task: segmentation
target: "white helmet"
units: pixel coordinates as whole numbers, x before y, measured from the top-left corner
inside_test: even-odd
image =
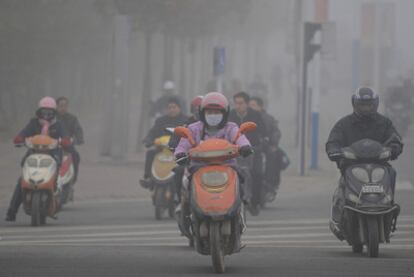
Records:
[[[173,90],[175,89],[175,85],[173,81],[168,80],[168,81],[165,82],[163,88],[165,90]]]

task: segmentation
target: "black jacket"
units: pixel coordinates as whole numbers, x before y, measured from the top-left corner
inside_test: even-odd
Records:
[[[331,131],[326,146],[326,151],[328,155],[340,151],[342,147],[347,147],[356,142],[363,139],[371,139],[377,141],[382,144],[387,143],[387,146],[391,147],[395,153],[395,158],[402,153],[403,145],[401,138],[394,127],[390,119],[378,113],[371,118],[367,119],[361,118],[354,113],[344,117],[337,122]]]
[[[18,135],[23,137],[25,138],[40,134],[42,129],[42,125],[40,123],[38,118],[32,118],[26,126],[20,131]],[[49,136],[55,139],[63,138],[67,138],[70,136],[69,135],[63,124],[58,120],[55,121],[57,122],[52,123],[49,128]]]
[[[271,115],[265,111],[261,112],[262,119],[264,123],[266,132],[266,137],[268,141],[269,146],[274,146],[278,147],[281,136],[281,133],[278,126],[278,121]]]
[[[84,143],[84,139],[83,130],[76,116],[73,115],[69,113],[65,113],[64,115],[58,115],[58,119],[61,121],[68,132],[70,137],[74,139],[74,144],[78,144],[79,145]]]
[[[173,98],[177,99],[182,112],[184,115],[187,111],[187,105],[185,100],[181,95],[165,93],[157,99],[153,104],[152,102],[152,109],[150,113],[153,116],[159,114],[164,115],[165,113],[166,108],[170,99]]]
[[[257,146],[261,144],[262,140],[266,135],[266,131],[264,122],[260,113],[252,109],[248,108],[246,115],[244,117],[240,117],[238,114],[235,110],[231,110],[230,112],[228,121],[233,122],[239,125],[239,127],[242,123],[246,122],[251,121],[257,124],[257,128],[255,131],[245,134],[252,145],[253,146]]]
[[[171,137],[168,145],[170,149],[175,149],[178,145],[180,141],[180,139],[182,138],[175,134],[174,133]],[[198,121],[194,116],[190,116],[187,121],[185,125],[182,125],[186,127],[189,125]]]
[[[178,126],[182,126],[186,124],[188,120],[188,117],[182,114],[181,114],[176,117],[171,117],[167,115],[162,116],[157,118],[153,126],[144,140],[144,144],[148,146],[152,145],[154,140],[160,136],[168,134],[166,130],[164,129],[169,128],[173,128]]]

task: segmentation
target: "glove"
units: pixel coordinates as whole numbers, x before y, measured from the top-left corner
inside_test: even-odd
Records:
[[[176,158],[176,162],[177,164],[182,166],[186,164],[188,160],[188,158],[187,153],[181,152],[183,153],[179,153],[175,156]]]
[[[19,135],[15,137],[13,141],[14,144],[16,145],[23,144],[25,139],[23,136],[19,136]]]
[[[331,161],[338,162],[341,158],[342,160],[343,152],[341,150],[335,150],[329,153],[328,152],[328,157]]]
[[[72,145],[72,140],[69,138],[62,138],[61,141],[61,145],[64,147],[68,147]]]
[[[401,149],[399,145],[393,144],[390,146],[391,150],[391,160],[396,160],[397,158],[401,153]]]
[[[242,157],[246,157],[252,154],[253,152],[253,150],[251,146],[249,145],[245,145],[241,147],[240,146],[239,152]]]
[[[153,142],[147,139],[143,140],[143,143],[146,148],[150,148],[153,144]]]

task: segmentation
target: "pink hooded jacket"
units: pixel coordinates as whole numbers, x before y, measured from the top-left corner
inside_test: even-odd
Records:
[[[213,138],[220,138],[225,139],[232,142],[236,136],[238,132],[239,128],[237,124],[232,122],[227,122],[225,126],[217,132]],[[210,138],[206,131],[204,135],[204,138],[202,138],[203,133],[204,125],[201,121],[198,121],[189,125],[188,128],[192,134],[192,136],[197,145],[203,140]],[[188,153],[192,147],[189,141],[182,137],[179,143],[175,150],[175,155],[182,153]],[[240,146],[251,145],[247,138],[243,134],[237,139],[236,144]],[[228,164],[235,164],[235,158],[226,162]]]

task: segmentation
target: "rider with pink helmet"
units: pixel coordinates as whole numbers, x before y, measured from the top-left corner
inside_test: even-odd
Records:
[[[13,141],[15,145],[19,145],[24,144],[25,138],[40,134],[46,131],[49,136],[55,139],[61,139],[61,145],[64,147],[70,147],[71,141],[66,130],[60,122],[61,121],[56,120],[56,101],[51,97],[45,97],[40,100],[35,114],[36,116],[30,120],[28,124],[20,131]],[[18,181],[17,183],[7,213],[6,221],[15,221],[16,215],[19,207],[22,201],[22,192]],[[53,151],[52,155],[60,164],[61,157],[59,149]],[[27,152],[22,161],[22,166],[25,159],[28,155]]]

